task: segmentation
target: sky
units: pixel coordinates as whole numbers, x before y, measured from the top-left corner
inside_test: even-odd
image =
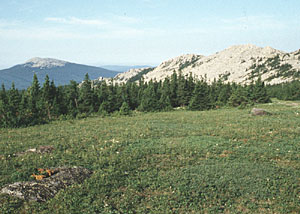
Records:
[[[297,51],[300,47],[300,0],[294,0],[204,0],[83,0],[0,0],[0,70],[14,65],[23,63],[32,57],[49,57],[79,63],[91,65],[157,65],[163,61],[184,54],[191,53],[205,55],[209,55],[234,45],[245,44],[254,44],[261,47],[269,46],[286,52]]]

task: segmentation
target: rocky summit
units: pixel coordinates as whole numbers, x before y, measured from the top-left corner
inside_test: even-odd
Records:
[[[258,47],[254,45],[249,44],[245,45],[238,45],[230,47],[220,52],[207,56],[192,54],[183,55],[163,62],[155,68],[145,73],[145,69],[132,69],[125,73],[119,75],[114,78],[115,82],[120,83],[131,78],[138,75],[144,78],[145,81],[156,80],[162,80],[169,76],[171,76],[174,71],[178,73],[182,72],[183,75],[187,75],[191,74],[199,78],[204,77],[210,82],[216,79],[221,79],[226,82],[233,82],[246,84],[257,79],[259,77],[268,84],[275,84],[300,79],[300,50],[289,53],[277,50],[271,47]]]
[[[66,65],[68,63],[65,61],[49,58],[45,58],[35,57],[25,62],[24,67],[40,68],[41,69],[57,67],[62,67]]]
[[[77,82],[81,82],[84,78],[85,74],[88,73],[90,78],[93,79],[97,78],[100,76],[106,78],[111,78],[117,75],[119,72],[109,70],[99,67],[91,66],[80,64],[68,62],[61,60],[50,58],[44,58],[36,57],[29,60],[22,64],[19,64],[7,69],[0,70],[0,85],[4,84],[7,89],[11,87],[12,83],[14,83],[16,88],[21,89],[25,89],[29,87],[32,83],[33,75],[36,74],[41,85],[44,81],[47,74],[50,79],[54,81],[56,85],[65,85],[70,83],[70,80],[73,80]]]

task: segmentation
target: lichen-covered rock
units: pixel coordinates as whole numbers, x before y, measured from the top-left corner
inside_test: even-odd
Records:
[[[50,145],[46,145],[44,146],[40,146],[37,148],[30,148],[23,152],[19,152],[15,154],[11,155],[14,156],[21,156],[25,155],[29,153],[40,153],[38,154],[51,153],[54,149],[54,147]]]
[[[45,178],[41,180],[24,182],[18,182],[4,186],[1,191],[1,193],[11,195],[27,201],[34,201],[43,202],[53,197],[61,190],[71,185],[81,183],[92,174],[92,171],[85,168],[79,167],[74,167],[70,168],[64,167],[59,168],[52,168],[54,174],[50,177]]]
[[[251,111],[251,115],[254,116],[267,115],[271,114],[270,113],[263,109],[257,108],[253,108]]]

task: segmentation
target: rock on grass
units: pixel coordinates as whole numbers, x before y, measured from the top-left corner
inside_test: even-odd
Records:
[[[79,167],[66,168],[65,166],[60,168],[56,168],[52,169],[55,173],[50,177],[45,178],[41,180],[24,182],[18,182],[4,186],[1,191],[1,193],[11,195],[27,201],[33,201],[44,202],[53,197],[61,190],[71,185],[81,183],[92,174],[92,171],[85,168]]]
[[[253,108],[251,111],[251,115],[254,116],[269,115],[270,115],[270,113],[263,109],[257,108]]]

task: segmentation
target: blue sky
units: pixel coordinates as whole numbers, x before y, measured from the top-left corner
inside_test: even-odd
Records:
[[[146,64],[155,65],[165,60],[182,54],[191,53],[209,55],[233,45],[250,43],[259,46],[269,46],[288,52],[300,49],[300,0],[215,0],[211,1],[193,0],[68,0],[1,0],[0,5],[0,69],[24,62],[33,57],[51,57],[79,63],[95,65],[113,64],[118,65],[129,65]]]

